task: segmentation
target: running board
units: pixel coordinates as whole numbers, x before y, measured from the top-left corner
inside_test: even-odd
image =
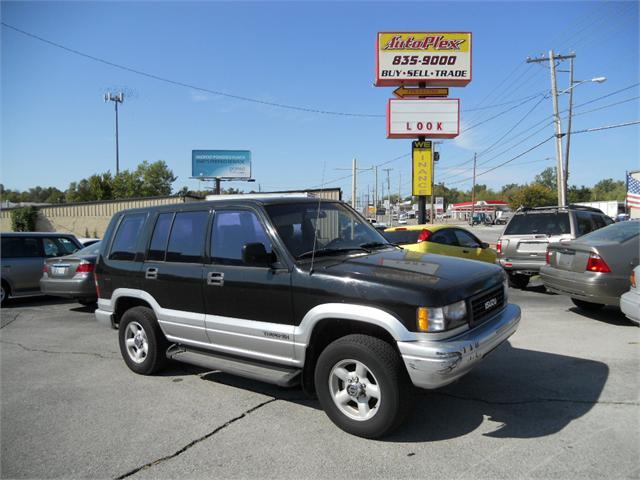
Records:
[[[166,355],[169,359],[194,365],[207,369],[213,370],[217,370],[242,377],[277,385],[283,387],[292,387],[298,385],[300,382],[301,369],[289,368],[282,366],[265,365],[247,360],[228,357],[216,354],[189,349],[182,346],[173,345],[167,350]]]

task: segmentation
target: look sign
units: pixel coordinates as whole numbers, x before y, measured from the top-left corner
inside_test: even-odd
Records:
[[[419,33],[399,32],[378,32],[376,51],[376,86],[413,85],[423,84],[427,86],[464,86],[471,81],[471,33],[437,32],[423,32]]]

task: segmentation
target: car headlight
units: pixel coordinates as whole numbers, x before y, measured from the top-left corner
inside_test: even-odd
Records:
[[[467,311],[466,302],[464,300],[442,307],[419,307],[417,310],[417,329],[421,332],[438,332],[451,329],[466,323],[467,317]]]

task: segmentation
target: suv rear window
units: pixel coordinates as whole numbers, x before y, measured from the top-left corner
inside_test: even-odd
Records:
[[[514,215],[505,230],[504,235],[516,235],[537,234],[556,235],[567,234],[571,233],[570,227],[569,216],[567,212],[546,212],[542,213],[530,212]]]
[[[196,263],[201,262],[204,251],[205,236],[209,215],[209,211],[193,211],[191,212],[181,212],[176,214],[171,231],[166,256],[166,262],[175,262]]]

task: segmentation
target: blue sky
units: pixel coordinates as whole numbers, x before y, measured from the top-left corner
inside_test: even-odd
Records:
[[[198,188],[198,181],[190,179],[191,149],[251,149],[256,184],[236,183],[224,185],[243,189],[284,190],[318,186],[339,186],[350,198],[351,178],[337,168],[349,168],[354,156],[361,167],[393,168],[389,176],[395,193],[402,175],[402,195],[410,194],[410,157],[392,160],[410,152],[410,140],[386,139],[385,105],[394,88],[373,86],[375,37],[378,31],[472,31],[474,80],[465,88],[451,88],[450,96],[461,98],[462,129],[472,127],[455,140],[443,140],[435,181],[469,189],[473,152],[479,152],[479,173],[512,158],[553,134],[551,99],[538,97],[550,89],[548,68],[524,60],[552,49],[560,53],[576,52],[575,79],[582,80],[606,75],[605,84],[588,83],[575,87],[573,131],[639,120],[638,2],[511,2],[108,2],[1,2],[2,22],[83,53],[178,82],[268,102],[369,116],[330,115],[280,108],[234,99],[159,81],[69,53],[3,26],[1,33],[2,147],[2,182],[6,188],[24,189],[38,185],[65,189],[69,183],[97,172],[115,171],[114,104],[105,105],[101,97],[106,90],[124,89],[128,96],[120,111],[120,168],[134,168],[141,161],[165,160],[179,178],[173,186]],[[623,179],[625,170],[640,169],[638,125],[572,136],[570,183],[590,185],[605,177]],[[555,148],[552,141],[477,179],[495,188],[507,183],[531,181],[536,173],[554,164]],[[359,191],[374,186],[371,171],[358,174]],[[567,88],[568,74],[559,72],[559,88]],[[561,108],[566,108],[566,95],[561,95]],[[629,86],[625,91],[595,100]],[[491,151],[484,151],[503,138]]]

